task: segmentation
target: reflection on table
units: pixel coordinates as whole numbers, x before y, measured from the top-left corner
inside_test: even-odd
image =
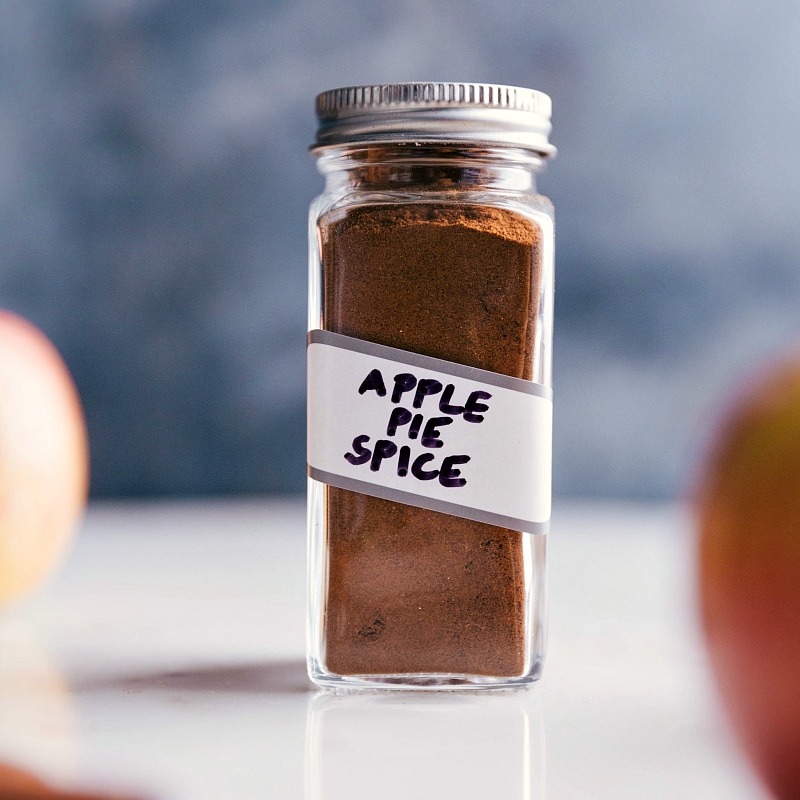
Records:
[[[399,693],[334,696],[322,693],[309,701],[306,747],[306,800],[345,800],[366,795],[369,790],[384,800],[430,797],[487,798],[496,797],[505,800],[543,800],[545,796],[545,759],[543,725],[538,692],[522,691],[494,695],[428,694]]]

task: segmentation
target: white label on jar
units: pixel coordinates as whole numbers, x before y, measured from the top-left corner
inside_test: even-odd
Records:
[[[336,487],[530,533],[546,533],[549,524],[551,500],[552,394],[547,386],[316,329],[308,337],[308,470],[310,477]]]

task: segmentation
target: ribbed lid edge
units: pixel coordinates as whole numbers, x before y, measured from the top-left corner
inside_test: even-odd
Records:
[[[404,141],[412,139],[422,141],[470,141],[520,146],[535,150],[545,156],[552,156],[556,149],[549,143],[551,100],[547,94],[533,89],[493,84],[452,82],[415,82],[344,87],[324,92],[316,98],[316,111],[320,123],[314,148],[357,142]]]

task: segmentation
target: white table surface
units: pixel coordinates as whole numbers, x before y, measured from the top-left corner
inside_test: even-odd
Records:
[[[708,672],[695,614],[689,517],[675,507],[556,503],[549,551],[549,649],[543,679],[528,691],[494,694],[392,693],[340,696],[314,691],[306,679],[304,661],[304,509],[300,501],[264,501],[93,504],[71,555],[48,588],[0,615],[0,757],[60,785],[123,790],[162,800],[334,799],[496,798],[500,800],[644,799],[761,800],[765,797],[728,734]]]

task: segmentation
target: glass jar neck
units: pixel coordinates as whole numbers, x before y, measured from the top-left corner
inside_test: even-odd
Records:
[[[423,190],[428,191],[479,191],[492,189],[532,194],[536,193],[535,176],[543,167],[544,159],[535,152],[516,148],[438,144],[418,144],[410,143],[327,148],[318,152],[318,169],[326,177],[326,191],[358,190],[363,191]]]

